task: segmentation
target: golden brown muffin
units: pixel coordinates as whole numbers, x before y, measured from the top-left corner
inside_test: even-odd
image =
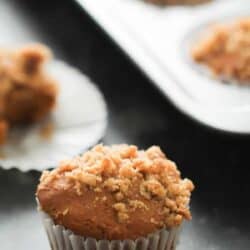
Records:
[[[43,69],[43,64],[50,58],[51,53],[47,47],[37,44],[29,45],[16,50],[0,50],[0,119],[11,125],[14,125],[38,121],[45,117],[53,108],[55,106],[58,90],[57,83],[46,74]]]
[[[172,228],[180,225],[184,219],[191,219],[191,215],[188,207],[191,193],[194,187],[191,181],[187,179],[181,179],[180,173],[177,169],[176,165],[166,157],[159,147],[155,146],[151,147],[145,151],[138,150],[136,146],[122,145],[106,146],[98,145],[82,155],[71,160],[61,162],[57,168],[51,171],[44,171],[41,177],[37,190],[37,196],[42,210],[52,217],[55,223],[61,225],[79,235],[87,237],[93,237],[97,239],[106,239],[110,240],[121,239],[134,239],[148,235],[163,227]]]
[[[206,37],[199,42],[193,47],[192,54],[194,60],[198,62],[208,66],[212,71],[216,75],[220,75],[225,77],[229,79],[233,79],[238,80],[239,83],[244,84],[249,84],[250,78],[250,18],[245,18],[236,21],[232,23],[221,25],[216,25]]]
[[[192,5],[199,4],[212,1],[213,0],[144,0],[147,2],[154,3],[152,4],[165,5]]]

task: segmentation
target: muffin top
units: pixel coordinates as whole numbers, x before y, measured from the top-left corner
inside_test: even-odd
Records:
[[[222,24],[218,24],[213,27],[207,36],[203,36],[201,40],[193,47],[192,52],[192,56],[194,60],[198,62],[208,66],[212,71],[216,75],[220,75],[227,78],[231,80],[237,80],[241,84],[249,84],[250,80],[250,63],[249,65],[250,57],[250,17],[245,17],[230,23]]]
[[[159,147],[153,146],[145,151],[139,149],[135,146],[131,145],[120,145],[108,146],[98,145],[81,156],[76,157],[71,160],[62,161],[57,168],[51,171],[44,171],[41,177],[37,190],[37,196],[42,210],[51,216],[56,224],[59,224],[79,235],[101,239],[115,240],[116,239],[134,239],[145,236],[156,231],[164,227],[169,228],[175,227],[180,225],[184,219],[191,219],[191,215],[189,209],[189,203],[191,192],[194,188],[193,183],[187,179],[181,179],[180,173],[175,164],[166,157]]]

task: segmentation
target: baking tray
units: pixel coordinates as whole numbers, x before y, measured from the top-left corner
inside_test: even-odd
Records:
[[[193,64],[190,59],[189,50],[193,40],[198,37],[201,30],[206,29],[209,24],[224,20],[228,20],[248,15],[250,12],[250,2],[246,0],[234,1],[236,0],[218,0],[196,6],[160,7],[149,4],[139,0],[76,0],[103,29],[124,51],[134,62],[152,81],[162,92],[179,110],[200,122],[211,127],[224,131],[245,134],[250,134],[250,87],[241,87],[234,84],[228,84],[218,83],[219,80],[212,79],[208,74],[203,74]]]

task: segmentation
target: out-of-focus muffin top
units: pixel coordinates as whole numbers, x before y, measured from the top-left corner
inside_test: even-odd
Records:
[[[194,187],[193,183],[187,179],[181,179],[180,173],[175,164],[166,157],[159,147],[153,146],[145,151],[138,150],[136,146],[122,145],[106,146],[98,145],[82,155],[71,160],[62,161],[58,167],[51,171],[44,171],[41,177],[40,183],[37,190],[37,196],[42,210],[49,214],[54,220],[56,224],[60,224],[78,234],[99,239],[134,239],[145,236],[155,231],[164,227],[170,228],[178,226],[182,223],[183,219],[190,219],[191,215],[189,209],[189,204],[191,192]]]
[[[245,84],[249,84],[250,80],[250,18],[246,17],[226,24],[218,24],[213,27],[209,33],[193,46],[192,53],[194,60],[198,62],[208,66],[212,71],[216,75],[220,75],[226,78],[231,80],[233,79],[238,80],[238,83]]]
[[[41,120],[52,111],[56,103],[58,92],[58,87],[57,82],[46,73],[44,69],[44,64],[49,61],[52,55],[51,51],[46,46],[39,44],[31,44],[15,49],[10,49],[4,48],[0,49],[0,128],[0,144],[4,144],[8,135],[8,127],[15,125],[32,123]]]

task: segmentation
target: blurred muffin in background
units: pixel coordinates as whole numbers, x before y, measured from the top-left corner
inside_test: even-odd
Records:
[[[53,108],[55,106],[58,92],[57,82],[49,77],[43,69],[44,63],[48,61],[51,57],[51,51],[46,47],[40,44],[32,44],[14,50],[6,49],[0,49],[0,117],[1,121],[0,128],[1,136],[0,143],[4,143],[7,136],[7,127],[15,125],[32,123],[43,119]]]
[[[147,2],[160,5],[193,5],[209,2],[213,0],[211,0],[144,0]]]
[[[97,241],[108,240],[129,240],[136,249],[140,249],[139,244],[136,248],[137,239],[143,239],[144,244],[151,244],[149,239],[157,239],[158,243],[153,245],[151,249],[175,249],[178,229],[185,219],[190,220],[191,216],[189,205],[191,193],[194,187],[192,182],[187,179],[182,179],[176,165],[166,157],[159,147],[155,146],[151,147],[145,151],[138,150],[136,146],[122,145],[106,146],[98,145],[81,156],[60,163],[58,167],[51,171],[44,171],[37,189],[37,196],[41,209],[45,215],[45,223],[51,245],[60,245],[60,241],[64,242],[69,241],[69,237],[79,235],[82,243],[77,249],[84,249],[84,245],[89,236]],[[55,239],[56,230],[61,230],[62,240]],[[69,234],[67,230],[71,230]]]
[[[9,127],[8,123],[4,120],[0,120],[0,145],[4,144],[6,142],[8,133]]]
[[[246,17],[226,24],[220,24],[216,25],[211,29],[209,30],[208,34],[200,39],[197,43],[193,45],[192,52],[192,56],[195,61],[208,67],[215,76],[219,76],[229,81],[232,80],[236,80],[240,84],[250,84],[250,18]]]

